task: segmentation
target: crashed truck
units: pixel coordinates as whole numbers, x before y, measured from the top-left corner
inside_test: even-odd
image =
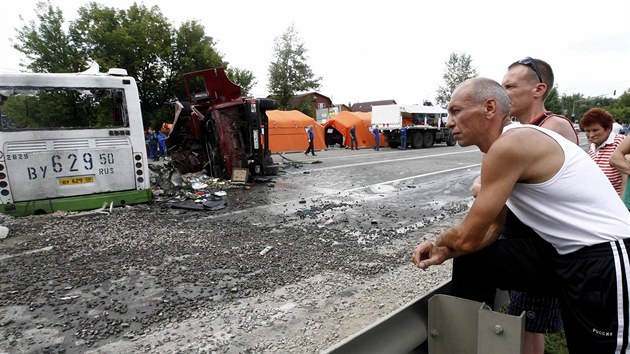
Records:
[[[398,148],[401,142],[400,135],[400,130],[402,126],[407,126],[407,144],[414,148],[426,148],[431,147],[436,143],[445,143],[449,146],[456,146],[456,141],[450,129],[446,127],[446,122],[448,115],[447,110],[441,107],[434,106],[414,105],[383,105],[372,107],[372,120],[371,124],[381,129],[387,140],[388,144],[391,148]]]
[[[173,166],[181,173],[203,172],[212,177],[232,179],[237,172],[239,177],[265,176],[277,174],[279,166],[273,162],[268,141],[264,136],[268,129],[268,121],[267,110],[272,110],[278,107],[277,101],[264,98],[255,99],[241,96],[241,88],[229,80],[223,68],[213,68],[187,73],[183,77],[187,101],[178,101],[175,105],[175,117],[167,141]]]

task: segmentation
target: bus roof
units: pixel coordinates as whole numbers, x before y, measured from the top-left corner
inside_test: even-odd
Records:
[[[134,77],[124,76],[120,76],[122,71],[114,71],[110,73],[40,73],[18,72],[6,72],[0,72],[0,86],[31,87],[41,86],[54,87],[120,87],[135,83]]]

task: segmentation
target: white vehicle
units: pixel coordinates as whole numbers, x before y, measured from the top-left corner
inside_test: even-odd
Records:
[[[0,73],[0,212],[16,216],[49,213],[59,210],[87,210],[102,207],[104,203],[117,205],[134,204],[150,201],[152,197],[149,175],[143,125],[136,82],[122,69],[112,69],[107,73],[90,74],[84,73],[59,74],[43,73]]]
[[[430,147],[437,143],[445,142],[448,146],[452,146],[456,145],[456,141],[453,136],[451,130],[445,127],[448,115],[447,110],[443,108],[434,106],[412,105],[383,105],[372,107],[372,125],[378,127],[383,133],[387,139],[389,147],[398,148],[400,145],[400,130],[404,125],[407,129],[407,143],[414,148],[423,148]]]

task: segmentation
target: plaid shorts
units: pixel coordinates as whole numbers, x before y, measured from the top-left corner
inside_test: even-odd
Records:
[[[563,327],[562,320],[560,314],[559,301],[557,297],[530,294],[518,291],[509,291],[510,297],[510,302],[508,308],[508,314],[518,316],[524,311],[526,320],[525,325],[525,330],[529,332],[540,333],[549,333],[560,332]]]

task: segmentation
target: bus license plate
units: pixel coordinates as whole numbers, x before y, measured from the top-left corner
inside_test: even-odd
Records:
[[[59,184],[60,186],[81,184],[94,183],[94,177],[92,176],[77,176],[73,177],[59,178]]]

